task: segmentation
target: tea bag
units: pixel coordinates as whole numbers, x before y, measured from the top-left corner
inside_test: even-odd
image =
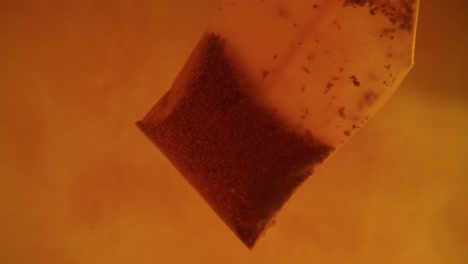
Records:
[[[194,187],[238,237],[251,249],[273,221],[276,214],[299,186],[337,149],[375,113],[396,89],[412,66],[418,0],[240,0],[222,2],[211,26],[202,37],[170,89],[137,125]]]

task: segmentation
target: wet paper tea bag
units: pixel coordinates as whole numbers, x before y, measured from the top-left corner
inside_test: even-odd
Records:
[[[413,64],[413,52],[418,0],[241,0],[222,2],[212,25],[202,37],[170,89],[137,125],[196,189],[237,236],[250,248],[274,220],[276,214],[293,193],[329,155],[337,149],[379,109],[399,85]]]

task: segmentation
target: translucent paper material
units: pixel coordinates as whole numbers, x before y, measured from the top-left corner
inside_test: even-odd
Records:
[[[417,4],[416,0],[372,1],[314,1],[302,0],[276,1],[245,0],[241,1],[223,1],[212,25],[204,35],[175,81],[172,88],[137,125],[168,158],[188,181],[192,184],[223,220],[248,247],[252,248],[260,236],[274,220],[275,215],[297,188],[324,160],[338,148],[375,113],[396,89],[412,66]]]
[[[224,1],[211,30],[226,39],[227,48],[250,76],[255,84],[261,101],[275,108],[293,125],[313,131],[314,136],[335,147],[339,146],[363,123],[378,110],[399,85],[413,64],[413,53],[416,11],[417,4],[415,0],[375,0],[371,1],[329,0],[249,1]]]

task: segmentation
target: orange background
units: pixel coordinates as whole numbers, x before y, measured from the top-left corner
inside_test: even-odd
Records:
[[[212,17],[218,0],[84,1],[0,1],[0,264],[105,263],[440,263],[468,263],[468,73],[466,69],[468,40],[467,24],[468,3],[464,0],[437,1],[422,0],[418,30],[415,66],[390,102],[300,189],[280,213],[276,224],[252,251],[248,250],[221,221],[176,170],[135,126],[134,122],[142,118],[169,87]]]

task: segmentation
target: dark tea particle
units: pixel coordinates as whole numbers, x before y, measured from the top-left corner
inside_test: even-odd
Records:
[[[354,86],[359,87],[360,85],[360,83],[355,75],[353,75],[349,77],[352,81]]]
[[[249,248],[253,247],[259,237],[273,221],[276,213],[311,173],[316,165],[322,162],[329,155],[333,148],[320,142],[314,138],[311,132],[300,134],[291,128],[271,110],[258,103],[247,91],[252,91],[249,78],[239,69],[225,50],[226,44],[223,38],[214,34],[206,34],[199,43],[169,91],[137,125],[145,134],[165,155],[202,196],[223,220]]]
[[[415,12],[415,6],[416,0],[398,0],[400,1],[384,0],[377,1],[375,0],[344,0],[343,6],[359,7],[363,7],[367,4],[369,8],[370,15],[374,16],[380,14],[386,17],[390,21],[392,25],[397,26],[399,29],[407,31],[412,31],[413,27]]]

